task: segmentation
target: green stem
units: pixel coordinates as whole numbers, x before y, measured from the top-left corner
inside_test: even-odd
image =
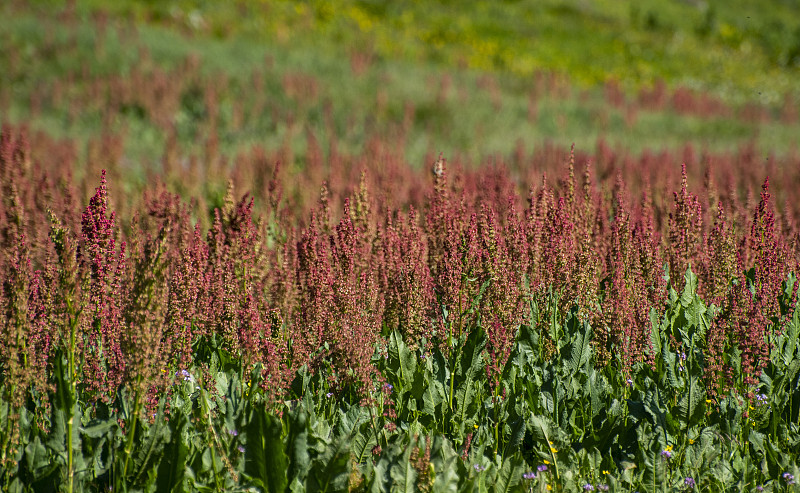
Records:
[[[217,487],[218,491],[222,491],[216,465],[216,456],[214,444],[212,443],[211,451],[212,467],[213,470],[215,483]]]
[[[67,445],[68,457],[67,472],[68,476],[67,485],[67,492],[72,493],[74,486],[74,459],[73,442],[72,438],[73,434],[73,424],[74,414],[73,409],[75,404],[77,389],[75,355],[76,343],[77,319],[71,297],[67,297],[67,310],[69,314],[69,324],[70,330],[69,339],[68,362],[68,379],[69,383],[68,396],[68,411],[70,416],[67,422]]]
[[[128,438],[125,449],[125,458],[123,466],[122,475],[123,481],[127,476],[128,466],[133,447],[133,443],[141,405],[138,389],[135,396],[133,416],[131,418],[131,426],[128,432]],[[138,387],[140,382],[137,380],[137,389]]]
[[[210,411],[210,406],[208,406],[208,396],[204,389],[201,401],[204,413],[208,422],[208,426],[212,436],[211,445],[211,455],[214,480],[217,487],[217,491],[222,491],[222,487],[218,473],[216,463],[216,459],[215,446],[218,440],[216,433],[213,427]]]
[[[451,366],[451,374],[448,399],[449,403],[449,408],[452,413],[453,411],[453,395],[454,391],[455,369],[455,358],[454,362]]]
[[[385,446],[388,446],[388,437],[386,433],[386,429],[384,425],[381,430],[381,434],[383,437]],[[384,396],[382,392],[380,395],[380,405],[381,415],[383,415],[384,409]]]
[[[497,399],[499,394],[498,393],[499,381],[493,392],[493,398],[495,419],[494,432],[494,442],[495,444],[494,449],[494,453],[496,456],[499,448],[499,441],[498,437],[499,431],[499,417],[500,413],[497,407],[498,405]]]
[[[375,435],[376,444],[379,444],[380,437],[380,433],[378,432],[376,424],[372,406],[369,406],[370,417],[370,421]],[[388,441],[387,444],[388,446]]]

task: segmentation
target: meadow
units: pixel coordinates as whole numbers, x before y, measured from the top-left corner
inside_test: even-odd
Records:
[[[477,3],[476,13],[451,18],[446,1],[433,7],[345,1],[338,12],[325,2],[291,3],[136,2],[68,4],[13,2],[2,5],[0,64],[0,228],[3,324],[0,333],[0,491],[796,491],[800,452],[800,321],[797,274],[800,261],[800,159],[792,136],[799,133],[792,7],[779,1],[742,21],[731,6],[647,3],[624,11],[608,2],[543,3],[537,11],[526,2]],[[621,45],[646,51],[623,60],[609,54]],[[706,77],[703,57],[715,59],[724,73]],[[516,43],[534,25],[540,43]],[[702,45],[707,48],[695,64],[679,63]],[[554,49],[567,33],[579,33]]]

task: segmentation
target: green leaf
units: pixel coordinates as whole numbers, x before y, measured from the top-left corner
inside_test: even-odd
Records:
[[[269,413],[265,406],[253,406],[248,415],[247,424],[242,431],[246,440],[245,455],[245,472],[248,476],[258,479],[266,490],[271,493],[283,492],[288,484],[287,472],[288,468],[288,460],[281,437],[282,431],[282,423],[277,417]]]
[[[351,442],[351,451],[353,458],[356,463],[365,463],[370,456],[370,452],[377,443],[375,434],[371,424],[368,421],[361,424]]]
[[[149,426],[140,420],[140,425],[135,436],[138,439],[134,445],[134,457],[131,477],[135,481],[149,475],[156,475],[153,471],[157,469],[160,456],[163,456],[163,449],[165,445],[169,440],[169,428],[165,425],[163,417],[164,399],[160,404],[159,409],[154,421],[153,425]]]
[[[389,338],[388,350],[388,365],[396,379],[394,383],[398,387],[396,391],[401,391],[409,389],[413,386],[415,373],[417,364],[417,359],[412,351],[405,344],[399,331],[394,330]]]
[[[526,422],[520,417],[519,417],[510,423],[510,432],[502,455],[503,459],[506,459],[519,450],[519,447],[523,440],[526,432]]]
[[[309,452],[308,421],[308,415],[303,405],[298,407],[289,413],[289,430],[287,454],[289,458],[289,466],[287,472],[287,476],[292,482],[298,480],[303,484],[308,474],[311,464],[311,457]]]
[[[329,491],[346,491],[350,471],[349,467],[350,459],[349,435],[341,435],[332,440],[325,448],[322,454],[314,460],[308,474],[307,486],[308,492]]]
[[[667,480],[667,469],[669,465],[668,459],[661,454],[665,448],[664,443],[657,439],[657,437],[649,423],[637,428],[638,441],[639,445],[637,449],[637,460],[638,466],[642,471],[642,478],[646,491],[660,491]]]
[[[417,445],[410,443],[399,458],[392,465],[389,470],[389,475],[393,482],[392,492],[396,492],[415,493],[416,489],[416,481],[418,474],[414,468],[410,460],[412,449]]]
[[[431,441],[431,450],[430,457],[431,465],[435,474],[433,490],[437,492],[453,492],[457,491],[459,482],[458,465],[462,462],[453,448],[450,442],[439,435],[435,435]]]
[[[650,319],[651,323],[650,330],[650,340],[652,349],[648,349],[648,352],[652,351],[654,354],[652,355],[656,361],[659,361],[662,350],[661,335],[662,325],[659,319],[658,313],[656,312],[655,308],[651,308],[650,313]]]
[[[571,358],[568,362],[567,366],[571,373],[576,373],[590,363],[591,355],[591,342],[592,332],[591,327],[586,321],[582,325],[583,330],[579,330],[574,334],[571,346]]]
[[[680,397],[677,406],[677,417],[681,420],[684,430],[697,423],[702,414],[703,409],[701,405],[705,396],[701,389],[697,378],[692,376],[686,390]]]
[[[684,275],[685,285],[680,297],[680,303],[685,308],[690,306],[694,300],[697,292],[698,282],[697,276],[692,271],[690,266]]]
[[[469,420],[474,421],[480,406],[481,399],[476,398],[475,395],[480,384],[476,382],[475,377],[483,373],[482,352],[486,342],[485,334],[480,327],[475,327],[470,333],[456,366],[454,413],[460,433],[460,437],[464,437],[464,425]]]
[[[800,334],[800,310],[795,309],[793,314],[782,334],[784,338],[783,349],[781,353],[784,365],[789,365],[792,360],[798,356],[796,356]]]
[[[95,421],[94,425],[80,428],[81,433],[86,436],[92,438],[99,438],[107,434],[111,430],[118,427],[118,423],[112,419],[101,421]]]
[[[503,461],[502,465],[498,470],[493,490],[499,493],[504,493],[518,490],[524,470],[523,469],[523,461],[517,457],[513,457]]]
[[[374,493],[380,493],[391,490],[387,480],[389,463],[383,457],[376,463],[374,465],[372,461],[367,461],[367,491]]]
[[[44,470],[51,469],[53,465],[50,461],[48,457],[46,448],[37,435],[25,448],[25,457],[27,469],[32,472],[35,476],[39,476]]]
[[[158,491],[168,492],[179,491],[185,491],[187,478],[186,471],[188,466],[187,463],[188,449],[185,437],[187,432],[188,424],[187,417],[183,413],[179,413],[171,419],[169,425],[171,429],[170,435],[171,439],[164,449],[164,451],[158,466],[156,483]]]

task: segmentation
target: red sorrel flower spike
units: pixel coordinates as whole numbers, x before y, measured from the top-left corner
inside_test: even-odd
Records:
[[[499,384],[501,376],[511,351],[511,347],[514,341],[515,331],[507,326],[505,326],[500,320],[496,319],[486,326],[488,361],[486,365],[487,376],[492,389],[496,388]]]
[[[576,195],[575,197],[576,183],[574,169],[575,158],[574,153],[575,143],[571,145],[568,164],[568,174],[566,184],[565,196],[567,204],[573,211],[573,215],[575,211],[573,208],[575,204]]]
[[[104,170],[100,184],[82,215],[82,232],[79,254],[80,262],[89,273],[88,315],[82,328],[84,336],[83,358],[85,362],[83,383],[96,397],[106,401],[112,399],[125,376],[125,363],[120,345],[123,330],[122,309],[122,283],[125,276],[125,243],[121,243],[118,251],[116,246],[118,235],[114,212],[108,213],[108,198]]]
[[[1,287],[3,319],[0,332],[0,366],[4,371],[7,381],[19,383],[3,387],[7,394],[2,397],[16,407],[22,406],[30,379],[30,370],[27,363],[29,324],[29,307],[31,266],[25,234],[20,234],[1,260],[3,279]]]
[[[733,229],[729,223],[721,201],[717,205],[717,212],[715,221],[707,240],[706,251],[706,262],[704,282],[701,286],[701,293],[710,295],[709,301],[721,306],[728,295],[732,280],[737,276],[736,245],[736,240]]]
[[[433,281],[427,261],[425,240],[416,223],[416,211],[412,208],[407,216],[400,216],[394,222],[391,214],[387,214],[387,224],[380,234],[380,254],[379,281],[385,300],[383,323],[392,328],[398,327],[403,333],[406,343],[413,347],[419,346],[424,336],[430,346],[432,335],[431,319],[435,318],[434,309],[435,299]]]
[[[679,292],[682,288],[681,280],[690,263],[698,258],[700,250],[702,231],[702,211],[697,197],[688,190],[687,184],[686,165],[682,164],[681,192],[674,192],[674,210],[669,217],[669,238],[670,276],[673,285]]]
[[[542,267],[540,273],[543,284],[545,290],[552,286],[556,290],[562,288],[566,289],[562,296],[563,308],[567,309],[575,302],[575,293],[572,273],[576,272],[575,265],[576,258],[575,254],[577,250],[573,233],[574,225],[564,198],[559,196],[556,207],[549,209],[544,229],[542,257]]]

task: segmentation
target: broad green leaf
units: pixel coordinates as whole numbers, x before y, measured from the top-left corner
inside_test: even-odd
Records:
[[[414,374],[416,370],[417,363],[417,359],[412,351],[405,344],[399,331],[394,330],[389,337],[389,343],[387,348],[390,368],[394,371],[397,378],[396,382],[400,387],[398,391],[410,389],[414,382]]]
[[[307,488],[309,492],[346,491],[350,470],[350,450],[349,441],[351,437],[347,435],[342,435],[330,441],[319,456],[313,461],[308,473]]]
[[[287,477],[292,483],[296,480],[303,484],[308,474],[311,464],[311,457],[309,451],[308,414],[304,406],[299,406],[288,413],[289,423],[289,434],[287,440],[287,454],[289,458],[289,466],[287,470]]]
[[[638,441],[639,445],[637,452],[637,465],[641,471],[643,483],[647,491],[660,491],[667,480],[667,471],[670,459],[663,454],[666,449],[665,445],[662,441],[658,440],[657,436],[652,427],[647,424],[637,428]]]
[[[416,482],[418,474],[416,470],[411,463],[410,458],[412,449],[415,445],[413,443],[408,445],[402,455],[392,465],[388,471],[393,483],[392,492],[416,493]]]
[[[493,491],[500,493],[505,493],[520,490],[520,483],[524,472],[523,463],[518,457],[513,457],[507,459],[502,462],[502,466],[498,470],[494,486]]]
[[[171,439],[164,449],[158,468],[157,477],[157,491],[170,492],[184,491],[187,478],[186,471],[188,466],[186,460],[189,452],[185,437],[188,426],[188,422],[184,413],[179,413],[171,419],[169,425],[172,430],[170,435]]]
[[[656,311],[655,308],[651,308],[650,313],[650,328],[649,332],[651,345],[646,351],[654,353],[652,355],[656,361],[660,360],[660,357],[662,350],[661,336],[662,324]]]
[[[27,469],[37,476],[45,469],[51,468],[51,463],[48,459],[47,450],[37,435],[25,448],[25,457],[27,465]]]
[[[351,442],[351,451],[353,458],[356,463],[361,463],[368,462],[367,460],[370,456],[371,451],[377,442],[373,427],[370,422],[366,421],[359,425],[358,429]]]
[[[454,450],[450,442],[439,435],[435,435],[431,441],[431,445],[430,460],[434,475],[434,491],[445,493],[455,493],[458,489],[459,476],[458,471],[458,466],[463,463]],[[421,438],[421,442],[425,439]]]
[[[680,297],[680,303],[685,308],[690,306],[694,300],[697,292],[698,282],[697,276],[692,271],[690,266],[684,275],[685,285]]]
[[[574,334],[571,345],[571,357],[568,363],[568,368],[572,373],[576,373],[589,363],[591,355],[591,343],[592,331],[590,325],[584,322],[581,328]]]
[[[289,463],[281,437],[282,431],[282,423],[277,417],[269,413],[264,405],[251,408],[248,416],[247,424],[242,431],[246,438],[245,455],[245,472],[249,477],[257,478],[269,493],[283,492],[286,488],[288,483],[287,472]]]
[[[479,399],[474,398],[478,386],[475,380],[476,376],[483,373],[482,351],[486,343],[485,334],[481,328],[475,327],[470,333],[456,365],[455,397],[453,410],[456,420],[463,434],[463,426],[466,421],[473,418],[479,407]]]
[[[684,429],[688,428],[694,425],[702,414],[703,407],[702,406],[705,396],[701,389],[696,377],[690,377],[690,381],[684,393],[680,397],[677,406],[677,416],[681,421]]]
[[[102,421],[95,421],[93,425],[86,427],[81,427],[80,432],[84,435],[90,438],[99,438],[106,434],[114,428],[118,427],[118,423],[114,420],[106,420]]]
[[[800,311],[796,308],[783,332],[782,336],[784,337],[783,350],[781,354],[784,365],[789,365],[793,360],[797,361],[798,353],[797,349],[800,342]]]

